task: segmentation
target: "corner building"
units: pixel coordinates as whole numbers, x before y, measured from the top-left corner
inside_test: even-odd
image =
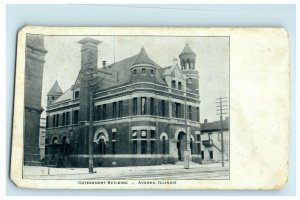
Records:
[[[144,48],[136,55],[108,65],[103,60],[103,66],[98,69],[98,48],[101,42],[90,38],[85,38],[78,42],[81,46],[81,69],[75,82],[67,91],[63,93],[57,81],[48,93],[46,146],[46,165],[60,167],[88,167],[89,127],[92,120],[93,132],[93,150],[94,166],[125,166],[156,165],[175,162],[184,159],[184,150],[188,149],[191,155],[192,161],[201,162],[201,156],[196,152],[201,152],[201,142],[196,140],[200,134],[199,107],[199,73],[195,69],[195,54],[187,43],[179,57],[180,63],[174,58],[172,66],[162,67],[150,58]]]

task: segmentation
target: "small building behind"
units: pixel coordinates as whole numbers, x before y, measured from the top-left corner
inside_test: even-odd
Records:
[[[201,150],[202,163],[222,162],[222,147],[221,143],[222,139],[221,130],[221,122],[219,121],[208,122],[206,118],[202,124],[201,122],[201,139],[202,143]],[[224,159],[225,161],[229,161],[229,119],[227,116],[222,122],[223,130],[224,152]]]

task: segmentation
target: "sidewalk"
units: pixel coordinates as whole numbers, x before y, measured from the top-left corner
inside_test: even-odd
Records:
[[[167,165],[145,166],[116,167],[102,167],[94,168],[95,173],[91,174],[88,173],[88,168],[54,168],[42,167],[24,166],[24,170],[23,172],[24,178],[35,179],[126,179],[130,178],[134,179],[151,178],[174,178],[179,177],[183,178],[188,176],[192,178],[200,175],[203,176],[214,177],[218,174],[222,177],[226,177],[229,173],[228,162],[223,168],[221,163],[199,164],[194,163],[190,163],[190,169],[184,169],[183,163],[179,163],[175,165]]]

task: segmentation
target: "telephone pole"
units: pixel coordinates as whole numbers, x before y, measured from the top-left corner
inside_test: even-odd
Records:
[[[228,110],[227,105],[223,104],[227,102],[226,99],[226,97],[221,97],[216,99],[217,100],[216,104],[217,102],[217,115],[220,115],[220,123],[221,133],[220,131],[221,135],[221,147],[222,163],[222,167],[224,167],[224,145],[223,128],[223,115],[228,113],[226,113]]]
[[[184,109],[185,125],[185,129],[186,137],[185,139],[186,141],[184,153],[184,167],[185,169],[189,169],[190,167],[190,153],[191,151],[189,143],[190,138],[190,134],[188,133],[187,122],[187,114],[188,114],[187,110],[186,95],[187,95],[185,91],[184,105]]]

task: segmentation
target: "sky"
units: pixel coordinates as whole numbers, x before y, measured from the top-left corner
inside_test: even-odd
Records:
[[[209,121],[219,120],[216,110],[216,98],[221,97],[229,97],[229,37],[169,37],[147,36],[88,36],[94,39],[100,40],[102,43],[98,45],[98,67],[102,67],[102,61],[105,60],[107,65],[132,56],[138,54],[142,47],[144,47],[149,57],[162,67],[166,67],[172,65],[174,58],[177,58],[179,64],[179,55],[183,49],[187,42],[196,54],[196,60],[195,67],[199,72],[200,77],[199,82],[201,104],[200,105],[200,117],[202,123],[206,118]],[[81,57],[80,53],[81,45],[77,42],[87,36],[45,36],[45,47],[48,52],[45,57],[44,73],[43,78],[42,101],[42,107],[46,110],[47,100],[47,94],[57,79],[61,89],[65,92],[75,81],[80,69]],[[45,117],[45,112],[43,112],[41,117]]]

